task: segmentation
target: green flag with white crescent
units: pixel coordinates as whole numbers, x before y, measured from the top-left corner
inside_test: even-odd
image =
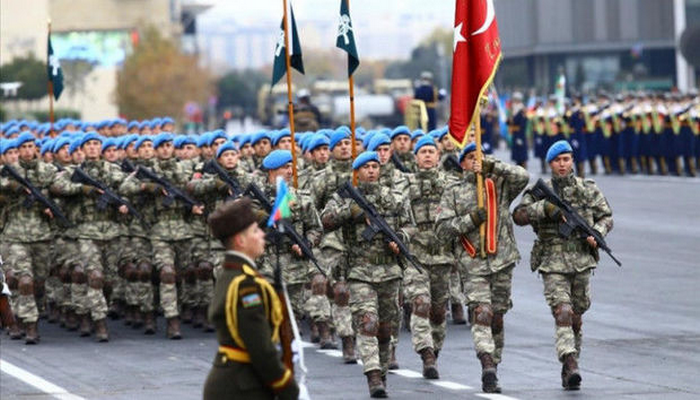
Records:
[[[291,23],[289,28],[291,36],[289,42],[291,43],[290,60],[290,66],[304,75],[304,69],[303,64],[301,47],[293,11],[291,5],[291,1],[288,2],[288,14],[291,18]],[[286,72],[285,36],[284,17],[280,26],[280,31],[275,49],[275,55],[273,68],[272,87],[284,76]]]
[[[354,32],[350,16],[348,4],[347,0],[341,0],[340,15],[337,38],[336,47],[340,48],[348,53],[348,77],[352,76],[352,75],[359,65],[360,63],[355,41]]]
[[[48,81],[53,82],[53,94],[55,99],[58,100],[62,92],[63,88],[63,75],[59,60],[57,56],[54,53],[51,42],[51,38],[49,34],[48,41],[48,54],[47,61],[48,59],[47,67]]]

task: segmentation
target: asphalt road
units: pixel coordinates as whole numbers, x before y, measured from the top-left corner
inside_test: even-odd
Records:
[[[420,377],[420,357],[411,351],[409,333],[402,333],[398,350],[398,359],[402,369],[388,378],[389,397],[400,399],[456,398],[523,399],[700,399],[700,298],[698,291],[700,280],[700,179],[663,177],[599,177],[595,179],[608,198],[614,213],[615,227],[607,240],[624,266],[619,269],[604,253],[592,281],[592,307],[584,316],[584,343],[580,363],[583,379],[581,392],[563,392],[559,377],[560,367],[554,351],[554,324],[542,294],[542,281],[529,270],[529,253],[533,240],[531,229],[515,228],[522,259],[514,273],[513,308],[505,318],[506,344],[498,375],[504,391],[501,396],[480,394],[480,367],[475,355],[468,327],[450,325],[446,343],[438,362],[441,380],[428,382]],[[122,325],[120,321],[110,321],[111,342],[99,344],[41,321],[41,345],[29,346],[0,334],[0,399],[199,399],[216,347],[214,336],[184,326],[182,341],[165,340],[163,320],[157,335],[149,337]],[[359,365],[343,365],[338,352],[317,350],[313,345],[305,350],[309,390],[313,399],[368,399],[366,382]],[[533,173],[531,183],[538,177]]]

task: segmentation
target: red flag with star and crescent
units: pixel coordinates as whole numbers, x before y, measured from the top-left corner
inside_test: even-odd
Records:
[[[455,15],[451,107],[451,114],[449,122],[449,135],[460,148],[467,144],[469,127],[474,123],[479,116],[477,112],[478,102],[492,81],[502,57],[501,50],[501,45],[495,13],[494,0],[456,0],[456,8]]]

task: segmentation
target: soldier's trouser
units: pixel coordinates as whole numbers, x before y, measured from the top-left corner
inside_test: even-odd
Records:
[[[555,321],[555,339],[557,355],[561,361],[566,354],[574,354],[578,357],[581,351],[582,337],[582,315],[590,308],[590,269],[584,272],[568,274],[548,273],[541,273],[544,284],[544,294]]]
[[[332,322],[336,330],[337,335],[341,337],[349,337],[354,335],[352,324],[352,314],[349,307],[349,290],[345,281],[334,284],[333,291],[333,298],[331,310],[332,318]],[[344,274],[338,270],[346,270],[348,264],[347,255],[341,250],[342,246],[338,231],[331,232],[331,234],[324,236],[324,241],[335,241],[334,245],[323,246],[321,250],[322,263],[326,268],[326,272],[336,272],[332,273],[328,276],[334,276],[338,279],[344,279]]]
[[[326,278],[319,273],[315,274],[311,280],[311,288],[310,295],[304,304],[304,308],[313,322],[329,322],[331,319],[331,305],[328,296],[328,282]]]
[[[41,241],[43,242],[23,243],[8,243],[7,250],[8,263],[12,272],[13,278],[17,283],[17,290],[13,292],[14,300],[12,304],[14,313],[22,322],[36,322],[39,316],[35,293],[44,289],[39,287],[47,278],[50,266],[51,246],[49,241]]]
[[[77,302],[86,309],[77,308],[76,312],[89,311],[93,320],[97,321],[105,318],[107,311],[107,301],[104,294],[104,289],[107,270],[111,276],[116,275],[119,249],[119,243],[115,240],[109,241],[78,239],[79,252],[83,263],[73,269],[72,290],[75,286]]]
[[[57,276],[61,286],[57,289],[56,304],[62,308],[67,310],[75,308],[72,297],[71,290],[71,275],[73,267],[80,263],[78,241],[68,238],[59,238],[56,242],[54,257],[58,266]]]
[[[462,282],[465,277],[461,277],[461,273],[456,265],[449,271],[449,300],[451,304],[458,304],[462,307],[466,302],[464,293],[462,287]]]
[[[294,315],[297,321],[301,320],[305,314],[304,306],[308,297],[308,293],[303,283],[293,283],[287,285],[287,291]]]
[[[352,280],[348,282],[350,294],[350,306],[352,313],[354,329],[356,333],[358,351],[363,364],[363,372],[367,372],[380,369],[384,374],[388,369],[388,365],[391,349],[391,339],[399,313],[398,299],[400,279],[377,283],[369,283]]]
[[[151,242],[146,238],[133,236],[129,238],[128,248],[122,254],[121,266],[126,283],[124,297],[127,305],[134,307],[139,307],[140,312],[152,312],[154,309],[154,293],[152,277],[155,272],[152,262],[153,255],[152,251]]]
[[[183,240],[171,241],[152,240],[151,243],[154,256],[154,262],[159,278],[160,305],[166,318],[172,318],[179,316],[178,305],[178,296],[176,283],[178,274],[181,274],[190,262],[190,249],[188,246],[188,239]]]
[[[477,356],[483,353],[490,354],[495,364],[500,363],[504,344],[504,334],[503,317],[512,306],[511,293],[513,264],[495,273],[483,276],[468,274],[464,283],[469,310],[472,315],[472,323],[471,330]]]
[[[424,265],[427,273],[422,275],[413,268],[406,269],[404,277],[404,286],[405,300],[412,305],[412,312],[410,324],[413,347],[417,353],[426,348],[431,348],[439,352],[444,342],[446,331],[446,321],[445,317],[447,301],[449,296],[449,286],[451,265]]]
[[[126,302],[126,292],[128,283],[124,277],[120,272],[120,267],[122,266],[122,262],[125,253],[128,253],[128,248],[130,244],[130,237],[126,236],[121,236],[114,240],[118,246],[117,255],[117,260],[113,268],[108,268],[105,272],[107,279],[107,285],[109,285],[109,296],[107,299],[109,303],[116,301]]]

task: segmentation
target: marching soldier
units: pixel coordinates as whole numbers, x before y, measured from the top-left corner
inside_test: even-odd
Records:
[[[554,317],[556,327],[555,331],[557,356],[562,365],[562,386],[568,390],[579,390],[581,379],[577,361],[580,355],[582,338],[582,316],[590,306],[590,276],[598,261],[597,244],[592,236],[582,239],[574,235],[567,239],[558,235],[558,226],[563,221],[561,209],[544,199],[538,201],[531,193],[527,192],[513,213],[513,219],[517,225],[531,225],[537,235],[531,254],[531,269],[540,273],[544,283],[544,295]],[[587,223],[604,237],[613,227],[612,212],[606,199],[592,180],[584,180],[573,175],[572,170],[572,149],[567,142],[555,142],[548,151],[547,160],[552,170],[552,178],[547,183],[564,201],[569,203],[585,218]]]
[[[203,395],[204,400],[235,399],[298,399],[299,389],[294,379],[292,371],[282,364],[275,346],[280,341],[280,326],[286,316],[282,315],[282,305],[274,289],[259,273],[254,260],[263,255],[265,248],[265,232],[259,228],[256,215],[253,211],[251,199],[244,198],[223,204],[208,219],[211,232],[226,248],[222,271],[217,280],[213,299],[208,311],[209,320],[215,325],[219,348],[204,386]]]
[[[515,264],[521,259],[516,245],[509,213],[509,206],[527,184],[529,176],[524,168],[504,163],[488,156],[481,163],[476,160],[476,144],[472,142],[464,148],[460,156],[460,163],[466,172],[464,179],[446,188],[443,193],[436,222],[437,234],[443,240],[453,240],[458,237],[463,249],[459,258],[464,272],[462,276],[472,323],[471,330],[477,356],[482,364],[482,391],[489,393],[501,392],[497,377],[497,367],[500,362],[504,343],[504,315],[512,307],[511,296],[512,275]],[[486,208],[476,208],[476,173],[484,173],[485,201]],[[487,222],[484,255],[479,254],[478,245],[480,239],[479,226]]]
[[[518,165],[524,168],[527,168],[527,162],[529,157],[528,152],[527,140],[526,135],[528,120],[525,107],[523,103],[523,94],[517,91],[513,96],[511,115],[508,121],[508,125],[511,138],[511,159]]]

